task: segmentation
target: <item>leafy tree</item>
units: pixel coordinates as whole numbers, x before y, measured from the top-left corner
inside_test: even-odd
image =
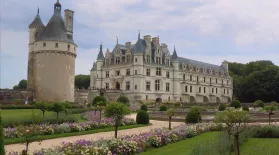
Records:
[[[4,142],[4,131],[2,123],[1,108],[0,111],[0,155],[5,155]]]
[[[124,104],[129,107],[130,106],[130,102],[128,98],[124,96],[120,96],[117,100],[116,102],[119,102]]]
[[[276,106],[273,102],[271,105],[267,106],[264,107],[264,112],[265,110],[268,114],[269,118],[269,126],[271,122],[271,116],[274,115],[274,111],[276,110]]]
[[[254,106],[258,107],[262,107],[263,109],[264,105],[264,102],[262,100],[258,100],[254,102]]]
[[[85,88],[83,89],[87,89],[90,85],[90,75],[76,75],[75,78],[75,86],[80,89]]]
[[[244,106],[243,105],[242,110],[247,111],[249,111],[249,107],[248,106]]]
[[[221,103],[218,108],[219,111],[223,111],[226,110],[226,105],[227,104]]]
[[[19,85],[15,85],[13,88],[14,90],[21,89],[27,89],[27,80],[23,80],[25,79],[21,80],[18,84]]]
[[[233,100],[230,105],[230,107],[239,108],[241,107],[241,104],[239,100]]]
[[[203,109],[202,108],[197,106],[193,106],[188,113],[186,117],[186,123],[198,123],[202,121],[201,114],[200,114]]]
[[[45,101],[36,101],[34,105],[35,107],[36,108],[41,110],[43,115],[43,121],[44,119],[45,113],[48,108],[47,102]]]
[[[18,90],[19,89],[18,85],[14,85],[16,86],[13,86],[13,90]]]
[[[103,96],[97,96],[93,99],[92,104],[92,106],[96,107],[99,101],[100,102],[107,102],[105,97]]]
[[[59,113],[65,111],[66,107],[64,103],[62,102],[56,102],[52,104],[51,104],[49,108],[50,110],[56,113],[56,120],[58,123],[58,119]]]
[[[160,106],[160,111],[167,111],[167,106],[163,104],[163,105]]]
[[[240,154],[239,147],[239,134],[244,131],[246,126],[250,119],[250,117],[247,111],[230,110],[226,110],[226,111],[219,112],[215,114],[214,121],[217,123],[222,123],[226,124],[227,128],[226,128],[228,135],[230,141],[231,134],[234,138],[234,149],[235,155],[239,155]]]
[[[171,130],[171,121],[173,116],[175,115],[176,111],[174,108],[171,108],[167,110],[166,114],[168,115],[169,119],[169,130]]]
[[[115,138],[117,138],[117,132],[119,124],[119,123],[124,117],[126,115],[130,114],[130,111],[128,107],[121,103],[115,102],[117,103],[108,104],[110,105],[106,106],[105,111],[105,115],[106,117],[110,117],[114,119],[115,123]]]

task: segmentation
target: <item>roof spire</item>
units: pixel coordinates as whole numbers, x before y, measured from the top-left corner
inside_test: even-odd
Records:
[[[37,13],[38,15],[39,13],[39,8],[38,6]]]
[[[179,59],[178,58],[177,54],[176,49],[174,44],[174,49],[172,57],[173,60]]]
[[[104,57],[102,49],[102,44],[101,42],[99,54],[98,55],[97,60],[104,60]]]
[[[139,31],[138,36],[138,40],[140,40],[140,30],[137,31]]]
[[[118,36],[116,36],[117,40],[117,46],[118,44]]]

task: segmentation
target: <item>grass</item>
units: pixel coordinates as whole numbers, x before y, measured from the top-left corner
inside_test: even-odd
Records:
[[[279,153],[279,148],[278,146],[279,142],[279,138],[249,138],[247,142],[243,143],[240,148],[240,151],[241,155],[278,155]]]
[[[14,109],[12,110],[2,110],[2,114],[3,124],[5,126],[15,124],[25,123],[29,123],[32,122],[32,110],[34,109]],[[67,115],[63,112],[61,112],[60,114],[59,112],[59,117],[60,121],[62,119],[68,121],[84,121],[80,118],[79,114],[70,114],[66,116]],[[47,111],[45,113],[45,120],[48,121],[52,121],[56,120],[56,113]],[[42,112],[39,110],[35,109],[35,113],[42,121]]]
[[[212,139],[218,135],[218,132],[208,132],[192,138],[181,141],[176,143],[170,144],[166,146],[156,149],[152,149],[146,152],[141,153],[140,155],[171,155],[169,154],[178,155],[190,155],[190,154],[192,150],[195,146],[200,144],[204,142]]]
[[[35,139],[37,140],[43,140],[59,138],[66,137],[76,136],[83,135],[92,134],[96,133],[105,132],[114,131],[114,127],[108,127],[110,128],[99,129],[87,131],[79,132],[66,133],[62,134],[50,135],[40,136]],[[147,125],[138,124],[134,125],[122,126],[118,127],[118,131],[121,130],[136,128],[141,127],[148,126],[152,124]],[[4,141],[4,144],[7,145],[12,144],[21,143],[23,142],[22,138],[15,138],[13,139],[8,139]]]

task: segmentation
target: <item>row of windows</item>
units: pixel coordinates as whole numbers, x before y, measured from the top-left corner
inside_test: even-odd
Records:
[[[199,76],[196,76],[196,82],[200,82]],[[186,76],[184,73],[183,75],[183,79],[185,82],[186,78]],[[193,77],[194,76],[190,75],[190,81],[193,81]],[[206,83],[206,77],[203,77],[203,82]],[[226,84],[228,85],[229,84],[229,80],[226,80]],[[216,85],[218,82],[217,77],[215,80]],[[212,78],[210,78],[210,84],[212,84]],[[224,84],[224,80],[222,78],[222,86]]]
[[[161,76],[162,74],[161,75],[162,71],[161,73],[161,68],[156,68],[156,74],[157,76]],[[151,69],[146,69],[146,74],[147,76],[151,76]],[[130,76],[131,74],[130,69],[126,69],[126,76]],[[169,78],[170,78],[170,73],[168,72],[166,72],[166,77]],[[106,71],[106,78],[109,78],[109,71]],[[120,71],[116,71],[116,75],[119,76],[120,76]],[[136,69],[135,71],[135,75],[139,74],[138,73]]]
[[[59,47],[59,43],[55,43],[55,48],[58,48]],[[46,47],[46,43],[44,41],[43,46],[44,47]],[[68,43],[68,50],[70,50],[70,46],[71,47]],[[75,46],[74,49],[75,51]],[[37,44],[36,45],[37,47]]]
[[[223,94],[227,94],[225,93],[229,94],[229,89],[223,89]],[[188,86],[185,86],[185,92],[188,92]],[[199,87],[199,93],[202,93],[202,87]],[[203,87],[203,93],[206,93],[206,87]],[[190,89],[189,90],[190,93],[192,93],[192,86],[189,86]],[[215,88],[215,93],[218,94],[218,88]],[[214,88],[212,88],[211,91],[211,93],[214,93]]]

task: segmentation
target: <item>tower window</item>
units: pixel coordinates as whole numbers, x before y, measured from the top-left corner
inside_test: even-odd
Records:
[[[43,47],[47,46],[46,45],[45,41],[43,44]]]
[[[137,85],[135,85],[135,90],[137,90]]]
[[[137,62],[137,58],[135,58],[135,62]]]
[[[204,93],[206,93],[206,87],[204,87]]]
[[[55,48],[58,48],[58,43],[56,43],[55,46]]]
[[[206,82],[206,78],[204,76],[204,84]]]

